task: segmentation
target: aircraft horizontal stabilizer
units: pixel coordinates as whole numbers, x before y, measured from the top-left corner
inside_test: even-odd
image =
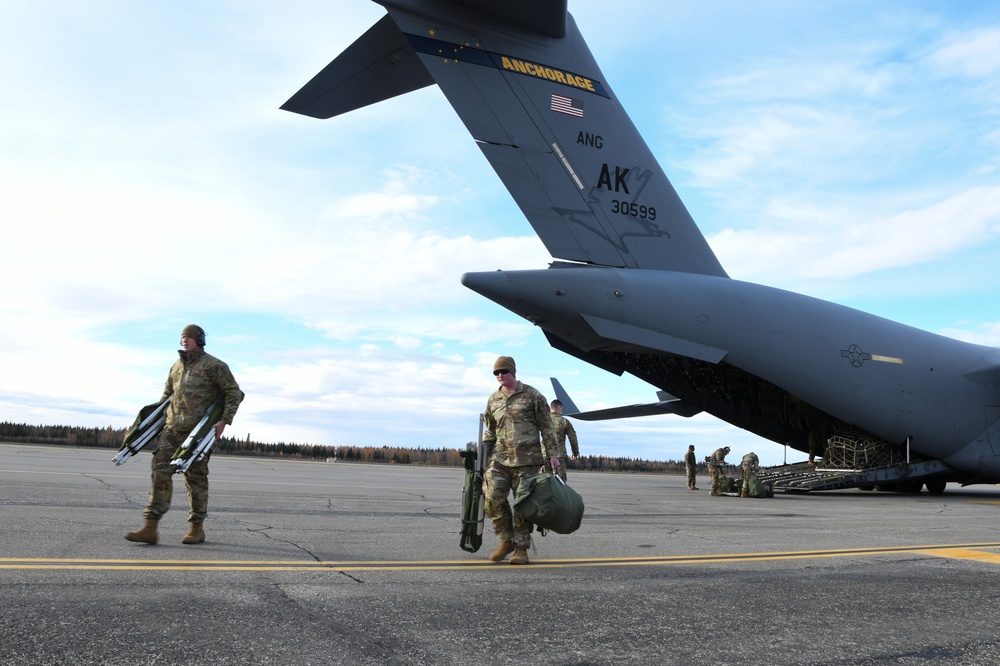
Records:
[[[556,378],[550,378],[557,398],[563,403],[563,415],[569,417],[586,421],[610,420],[643,416],[670,414],[688,418],[700,413],[701,409],[662,391],[657,392],[659,401],[654,403],[636,404],[584,412],[580,411]]]
[[[564,415],[586,421],[612,420],[617,419],[668,414],[672,414],[686,418],[693,416],[701,412],[699,408],[689,405],[678,399],[670,401],[642,404],[636,404]]]
[[[326,119],[431,85],[434,81],[392,19],[387,15],[381,19],[279,108],[319,119]]]

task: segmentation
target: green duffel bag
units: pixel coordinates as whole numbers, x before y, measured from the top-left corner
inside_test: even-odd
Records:
[[[748,484],[748,493],[750,497],[758,498],[773,497],[773,492],[767,483],[765,483],[755,476],[750,476]]]
[[[584,503],[581,496],[552,472],[546,472],[521,478],[516,492],[513,507],[522,517],[541,528],[561,534],[570,534],[580,527],[584,511]]]

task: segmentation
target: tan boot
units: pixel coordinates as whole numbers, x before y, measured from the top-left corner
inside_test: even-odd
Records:
[[[510,558],[509,563],[513,565],[524,565],[529,563],[527,549],[522,547],[517,547],[515,550],[514,555]]]
[[[499,543],[497,547],[489,557],[489,560],[496,562],[504,560],[506,556],[515,550],[515,549],[511,540],[507,540]]]
[[[202,523],[191,523],[188,531],[182,539],[182,544],[198,544],[205,541],[205,534]]]
[[[125,538],[130,541],[143,543],[154,544],[158,543],[158,533],[157,528],[158,518],[145,517],[142,527],[136,531],[126,533]]]

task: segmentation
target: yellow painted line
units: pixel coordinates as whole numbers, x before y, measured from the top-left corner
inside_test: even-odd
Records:
[[[919,551],[920,553],[948,559],[961,559],[970,560],[994,564],[1000,564],[1000,553],[996,553],[973,550],[956,548],[958,549],[932,549]]]
[[[457,570],[508,568],[507,562],[496,563],[485,560],[372,561],[173,560],[57,558],[0,558],[0,570],[103,570],[148,571],[329,571],[337,572]],[[526,568],[570,568],[628,566],[652,566],[694,564],[711,564],[847,557],[865,557],[905,553],[955,559],[963,559],[1000,564],[1000,553],[984,552],[990,549],[1000,549],[1000,542],[887,547],[730,554],[536,560]]]

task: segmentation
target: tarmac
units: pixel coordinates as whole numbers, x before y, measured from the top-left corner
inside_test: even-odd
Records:
[[[313,462],[216,456],[211,461],[210,513],[203,545],[182,545],[188,505],[181,477],[176,477],[173,509],[160,523],[160,544],[153,546],[125,541],[122,534],[139,526],[149,487],[149,453],[143,453],[117,468],[110,450],[0,444],[0,664],[429,664],[488,664],[623,665],[669,664],[870,665],[996,664],[1000,650],[995,618],[1000,602],[1000,537],[996,533],[1000,487],[949,485],[943,495],[845,491],[779,495],[765,499],[709,496],[707,477],[699,477],[699,491],[688,491],[679,476],[570,472],[569,480],[587,502],[582,528],[571,535],[536,535],[528,566],[488,562],[495,541],[487,521],[482,549],[472,554],[459,549],[459,513],[464,471],[450,468]]]

